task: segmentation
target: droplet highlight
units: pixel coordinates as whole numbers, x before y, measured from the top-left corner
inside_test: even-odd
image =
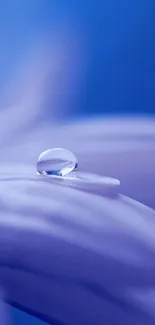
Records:
[[[41,153],[41,154],[38,159],[37,164],[37,172],[42,175],[47,175],[64,176],[77,171],[78,166],[78,162],[75,156],[71,151],[61,148],[55,148],[53,149],[49,149]]]

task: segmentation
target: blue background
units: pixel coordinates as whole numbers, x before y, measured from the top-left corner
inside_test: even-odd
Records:
[[[81,92],[72,104],[72,108],[68,111],[68,115],[75,116],[86,114],[94,114],[98,113],[103,114],[155,114],[155,93],[154,89],[155,81],[155,21],[154,16],[155,2],[150,0],[86,0],[76,1],[62,0],[52,1],[48,0],[42,1],[20,1],[16,0],[14,1],[2,1],[0,5],[0,44],[1,48],[0,63],[1,74],[0,79],[0,89],[6,83],[11,72],[20,60],[32,41],[46,28],[50,32],[55,25],[55,22],[60,22],[64,19],[69,22],[69,26],[77,29],[79,33],[84,34],[87,45],[87,56],[88,66],[87,73],[83,76]]]

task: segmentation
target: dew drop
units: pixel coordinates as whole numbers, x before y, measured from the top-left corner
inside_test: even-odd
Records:
[[[65,149],[59,148],[55,148],[53,149],[49,149],[41,153],[41,154],[38,159],[37,164],[37,170],[39,174],[44,175],[49,175],[64,176],[77,171],[78,163],[76,158],[74,154],[70,151]]]

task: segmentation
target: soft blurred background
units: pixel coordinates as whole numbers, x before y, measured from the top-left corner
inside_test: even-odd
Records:
[[[152,0],[132,0],[128,1],[120,0],[95,0],[74,1],[60,0],[47,0],[43,1],[37,0],[7,0],[0,3],[0,44],[1,48],[0,59],[0,67],[1,71],[0,80],[1,100],[8,102],[14,97],[14,103],[22,94],[22,86],[26,85],[26,80],[33,72],[39,64],[39,74],[43,74],[46,81],[44,85],[44,94],[40,103],[44,108],[44,118],[53,118],[53,94],[58,106],[54,116],[66,119],[91,114],[135,114],[142,114],[147,115],[154,114],[155,100],[154,84],[155,72],[155,25],[153,12],[155,5]],[[22,85],[19,76],[23,75]],[[30,80],[32,88],[35,81]],[[15,95],[14,87],[18,84]],[[35,75],[35,78],[42,77]],[[11,89],[7,87],[11,84]]]
[[[2,158],[13,159],[13,153],[7,149],[7,143],[18,144],[19,138],[23,136],[23,143],[27,138],[27,134],[47,126],[53,127],[58,124],[65,124],[69,122],[82,119],[84,121],[91,117],[97,118],[110,117],[119,119],[130,115],[135,119],[143,117],[144,129],[155,114],[155,93],[154,89],[155,81],[155,25],[154,14],[155,4],[152,0],[83,0],[79,1],[59,0],[1,0],[0,5],[0,114],[1,119],[0,142],[2,150]],[[14,324],[44,324],[21,312],[13,310]],[[133,124],[130,119],[130,130]],[[145,203],[151,204],[149,199]]]

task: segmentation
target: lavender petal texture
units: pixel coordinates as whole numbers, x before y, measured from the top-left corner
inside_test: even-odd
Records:
[[[68,133],[66,128],[60,127],[51,131],[47,129],[43,130],[39,140],[37,132],[33,134],[33,141],[26,142],[27,152],[24,163],[21,163],[21,150],[25,151],[24,144],[22,149],[22,143],[10,149],[12,159],[11,164],[1,163],[0,190],[0,280],[3,284],[8,303],[18,307],[51,323],[55,321],[59,324],[112,324],[116,322],[124,324],[154,324],[155,320],[154,303],[154,296],[155,264],[154,260],[155,242],[154,232],[155,222],[155,214],[154,210],[142,204],[146,192],[146,186],[150,185],[148,191],[154,188],[153,176],[150,168],[154,158],[153,121],[143,137],[144,121],[133,121],[135,128],[135,134],[129,135],[130,126],[121,128],[121,123],[110,120],[106,131],[106,124],[104,120],[99,122],[88,122],[84,130],[80,124],[68,126]],[[75,188],[64,187],[59,183],[47,182],[45,177],[35,178],[36,167],[33,163],[38,151],[49,141],[50,131],[53,139],[61,140],[63,147],[73,148],[79,162],[79,168],[86,171],[95,172],[99,175],[117,176],[123,183],[120,193],[127,191],[142,203],[120,194],[115,199],[94,193],[86,193]],[[81,134],[74,139],[70,139],[71,128],[81,128]],[[136,134],[138,127],[141,132],[141,138]],[[34,147],[35,140],[39,142],[38,148]],[[146,174],[148,175],[147,184],[145,186]],[[110,145],[106,145],[110,136]],[[100,146],[95,145],[100,142]]]

